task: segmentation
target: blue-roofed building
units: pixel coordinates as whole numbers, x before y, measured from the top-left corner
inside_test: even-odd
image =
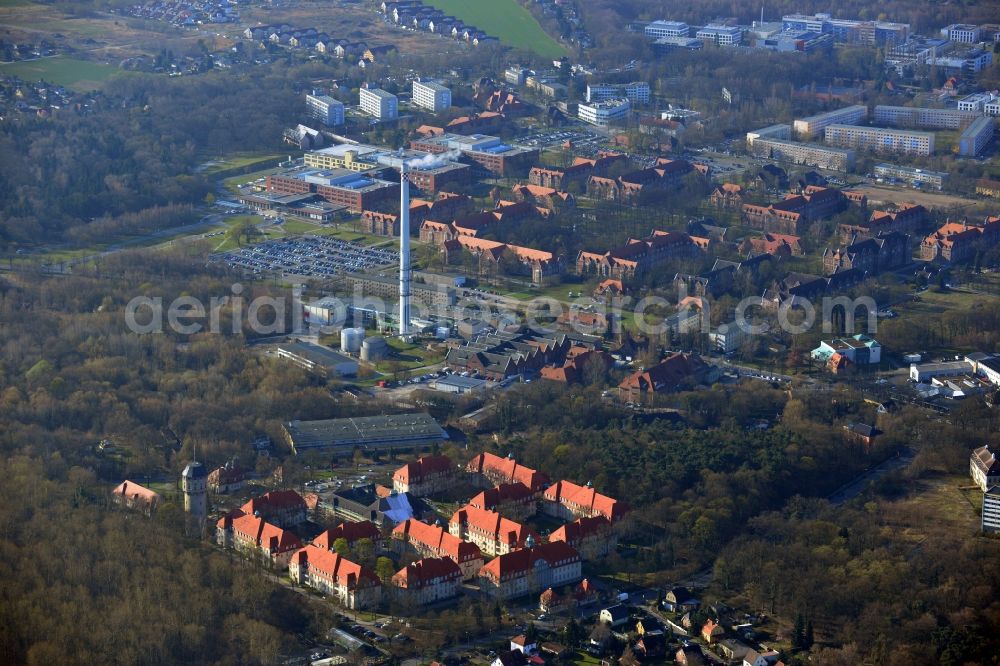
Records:
[[[393,526],[412,519],[432,514],[433,510],[421,500],[406,493],[398,493],[390,488],[369,484],[335,491],[329,499],[321,499],[319,508],[333,513],[338,517],[352,521],[370,521],[379,526],[388,525]]]
[[[380,203],[397,200],[399,196],[399,183],[380,179],[368,172],[359,172],[344,168],[325,169],[308,166],[302,166],[267,176],[265,188],[267,192],[285,195],[315,194],[330,203],[345,206],[350,212],[359,213],[365,210],[377,209]]]

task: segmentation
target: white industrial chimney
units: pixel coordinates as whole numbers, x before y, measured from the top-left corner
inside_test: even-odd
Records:
[[[408,336],[410,332],[410,317],[411,279],[410,246],[409,177],[406,167],[406,161],[402,158],[400,169],[401,174],[400,179],[401,190],[400,199],[400,264],[399,287],[399,336]]]

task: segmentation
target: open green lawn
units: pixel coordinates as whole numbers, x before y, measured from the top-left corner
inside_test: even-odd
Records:
[[[497,38],[505,45],[533,51],[542,56],[556,58],[566,55],[566,50],[556,41],[544,32],[534,17],[515,0],[435,0],[434,6],[447,14],[455,16]]]
[[[77,90],[92,90],[100,88],[109,78],[118,72],[118,68],[93,62],[59,56],[34,60],[0,64],[0,75],[14,75],[29,81],[43,80]]]
[[[259,163],[270,162],[276,160],[285,158],[286,154],[268,154],[264,155],[256,154],[251,154],[247,155],[234,155],[214,160],[207,164],[203,173],[210,174],[228,170],[254,166]]]

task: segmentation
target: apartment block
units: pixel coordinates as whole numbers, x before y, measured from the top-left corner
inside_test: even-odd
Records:
[[[450,107],[452,98],[451,91],[446,87],[435,82],[425,82],[418,80],[414,80],[412,84],[412,100],[415,105],[435,113],[442,111]]]
[[[959,138],[959,153],[961,156],[972,157],[978,156],[992,139],[994,132],[995,125],[993,117],[981,116],[964,130]]]
[[[855,152],[851,150],[766,138],[758,138],[753,141],[751,150],[754,154],[775,160],[840,171],[849,171],[853,169],[855,161]]]
[[[380,120],[390,120],[398,118],[398,98],[394,95],[384,90],[380,89],[362,88],[359,93],[359,103],[360,107],[363,112]]]
[[[336,126],[344,124],[344,105],[339,101],[327,95],[317,95],[307,94],[306,98],[307,110],[309,116],[318,120],[327,126]]]
[[[934,134],[927,132],[835,124],[825,128],[824,139],[827,144],[837,147],[865,150],[885,151],[930,156],[934,151]]]
[[[875,124],[897,127],[908,127],[926,129],[947,129],[951,130],[960,129],[969,125],[982,115],[979,111],[922,107],[911,107],[878,105],[874,108],[873,119]]]
[[[792,126],[797,137],[803,139],[809,139],[821,136],[826,127],[836,124],[845,125],[856,125],[866,120],[868,113],[867,107],[862,105],[854,105],[848,107],[795,120]]]

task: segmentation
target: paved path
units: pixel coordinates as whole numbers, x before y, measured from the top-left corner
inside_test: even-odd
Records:
[[[916,454],[913,449],[906,448],[897,455],[871,468],[827,497],[833,505],[841,505],[852,499],[864,491],[870,482],[882,477],[889,473],[903,469],[912,462]]]

